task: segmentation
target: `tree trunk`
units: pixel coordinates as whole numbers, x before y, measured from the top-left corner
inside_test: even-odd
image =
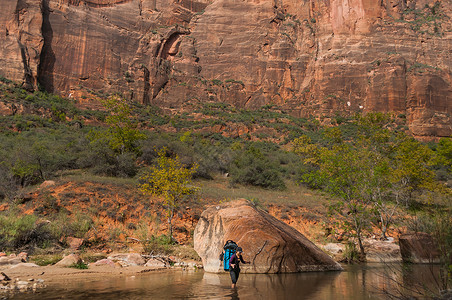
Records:
[[[173,239],[173,234],[172,223],[173,213],[173,209],[170,209],[168,219],[168,221],[169,237],[172,242]]]
[[[381,236],[382,240],[387,240],[386,234],[387,228],[386,223],[383,217],[384,216],[380,216],[381,220]]]
[[[383,225],[381,235],[381,239],[385,241],[387,240],[386,231],[386,227],[384,226]]]
[[[365,261],[366,260],[366,256],[364,247],[362,242],[361,233],[359,229],[357,232],[357,235],[358,243],[360,250],[360,257],[361,255],[360,259],[361,261]]]

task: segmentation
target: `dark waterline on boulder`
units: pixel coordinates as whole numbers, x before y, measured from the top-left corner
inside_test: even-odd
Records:
[[[301,299],[349,299],[353,300],[370,299],[385,299],[384,290],[393,289],[394,294],[399,293],[399,288],[395,287],[395,282],[399,282],[404,286],[411,286],[420,282],[427,285],[432,284],[431,272],[437,266],[425,265],[412,265],[407,269],[398,264],[394,265],[371,264],[360,266],[347,266],[343,272],[315,272],[288,274],[243,274],[240,278],[237,290],[230,289],[230,279],[227,273],[216,274],[199,271],[174,271],[124,277],[107,280],[102,279],[86,282],[66,282],[62,284],[49,284],[47,288],[35,293],[17,294],[6,299],[136,299]]]

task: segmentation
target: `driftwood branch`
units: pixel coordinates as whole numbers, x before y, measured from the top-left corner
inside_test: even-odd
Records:
[[[139,239],[131,237],[128,237],[126,238],[140,243],[143,242]]]
[[[4,272],[0,272],[0,274],[4,276],[3,280],[7,281],[11,281],[11,278],[7,276]]]

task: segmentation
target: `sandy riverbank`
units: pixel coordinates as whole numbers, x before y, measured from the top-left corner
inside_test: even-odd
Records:
[[[52,266],[42,266],[36,267],[22,266],[18,265],[13,268],[1,268],[0,271],[4,273],[13,280],[17,279],[27,281],[31,279],[35,280],[40,279],[44,280],[46,285],[56,283],[61,284],[66,282],[83,281],[107,280],[111,278],[134,276],[138,276],[146,274],[150,272],[167,272],[181,270],[181,267],[169,268],[153,268],[141,266],[120,267],[104,266],[93,266],[88,269],[79,270],[81,269]]]

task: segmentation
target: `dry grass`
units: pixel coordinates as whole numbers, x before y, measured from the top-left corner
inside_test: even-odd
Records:
[[[181,259],[186,260],[202,261],[201,260],[201,259],[197,253],[191,246],[181,245],[174,245],[172,249],[172,253]]]
[[[58,254],[45,254],[35,255],[31,258],[31,262],[32,262],[40,266],[43,266],[52,265],[56,263],[62,259],[63,257],[60,253]]]
[[[104,184],[108,184],[120,186],[136,187],[138,182],[136,178],[127,178],[113,177],[94,175],[89,173],[82,170],[70,170],[61,173],[60,178],[61,182],[88,182]]]
[[[215,201],[228,201],[241,198],[247,199],[265,206],[272,205],[277,205],[293,207],[303,206],[309,210],[325,211],[325,206],[328,202],[328,197],[320,192],[311,190],[303,186],[287,181],[286,183],[287,189],[282,191],[276,190],[270,190],[248,186],[243,186],[231,187],[227,178],[221,177],[216,177],[215,180],[199,180],[195,183],[201,187],[201,197]]]
[[[311,190],[304,186],[298,185],[292,181],[286,181],[287,190],[273,190],[250,186],[240,186],[232,187],[229,183],[229,179],[222,176],[215,176],[214,180],[197,179],[193,184],[200,187],[200,198],[208,202],[221,202],[244,198],[265,206],[272,205],[277,205],[293,207],[304,207],[309,210],[314,209],[321,212],[325,211],[325,206],[331,197],[319,191]],[[85,182],[89,182],[114,185],[127,187],[130,189],[136,189],[137,183],[137,179],[133,178],[116,178],[112,177],[98,176],[76,170],[62,177],[62,181]]]

